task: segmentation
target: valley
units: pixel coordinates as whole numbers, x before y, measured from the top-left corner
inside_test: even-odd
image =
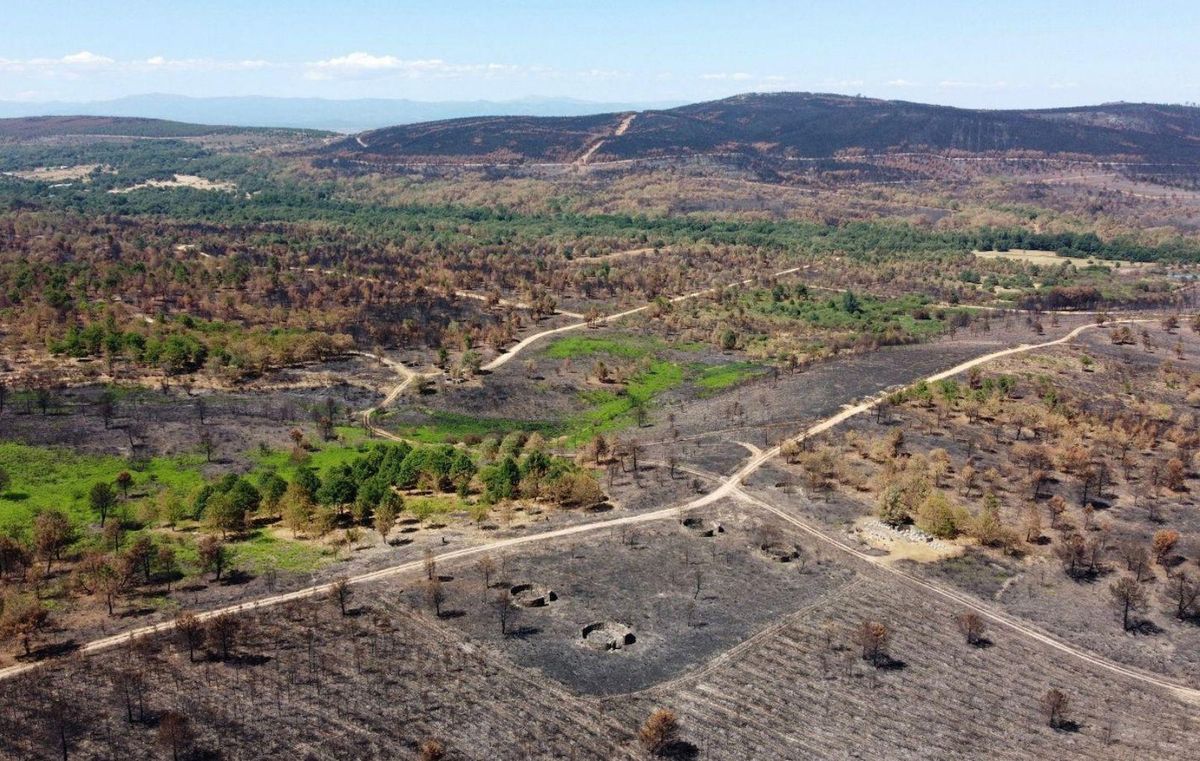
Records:
[[[1123,104],[1051,111],[985,112],[795,92],[744,96],[672,109],[572,117],[474,117],[345,135],[86,116],[0,121],[0,756],[34,758],[169,754],[197,758],[399,758],[1192,757],[1197,749],[1195,651],[1200,595],[1195,512],[1200,355],[1192,148],[1170,135],[1194,133],[1195,108]],[[647,741],[663,709],[676,723],[662,742]]]

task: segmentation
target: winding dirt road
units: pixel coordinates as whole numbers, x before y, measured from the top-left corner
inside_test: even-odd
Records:
[[[590,324],[587,320],[547,330],[530,335],[482,366],[482,369],[490,371],[502,366],[513,359],[527,347],[549,336],[577,330]],[[670,298],[669,303],[675,303],[718,292],[726,288],[751,284],[757,281],[757,276],[733,283],[709,288]],[[647,304],[600,318],[596,324],[607,324],[650,309],[654,304]],[[766,277],[775,278],[801,271],[805,267],[799,266],[772,273]]]
[[[350,354],[371,358],[384,364],[403,378],[401,382],[390,389],[383,399],[376,405],[363,410],[359,413],[365,428],[374,434],[393,441],[402,441],[403,439],[382,428],[375,426],[373,422],[373,417],[379,410],[389,406],[421,376],[400,362],[374,353],[355,351]]]
[[[628,115],[621,121],[611,135],[599,139],[582,154],[573,164],[582,166],[589,163],[591,158],[596,152],[609,138],[623,135],[627,132],[637,115],[636,112]]]
[[[445,562],[596,531],[678,517],[681,513],[697,509],[726,498],[738,499],[775,515],[828,545],[947,600],[971,609],[1014,631],[1081,660],[1094,667],[1167,691],[1185,701],[1200,705],[1200,691],[1158,676],[1116,663],[1066,643],[962,593],[905,573],[824,533],[819,529],[743,490],[743,481],[781,453],[781,444],[754,456],[715,489],[686,503],[640,514],[602,520],[448,551],[434,556],[437,562]],[[985,354],[924,378],[925,382],[935,382],[1003,357],[1043,349],[1068,343],[1084,332],[1102,326],[1090,324],[1079,326],[1058,339],[1036,344],[1026,344]],[[334,584],[327,583],[197,614],[202,621],[222,614],[250,611],[327,594]],[[99,652],[127,643],[134,638],[173,631],[175,622],[169,621],[90,641],[77,650],[83,654]],[[790,439],[797,441],[825,432],[850,418],[868,411],[881,402],[885,395],[877,395],[816,423]],[[349,578],[348,583],[358,585],[422,571],[425,563],[423,558]],[[385,362],[407,376],[405,381],[391,391],[384,404],[398,396],[418,375],[398,362],[363,353]],[[16,664],[0,671],[1,680],[39,667],[40,663]],[[1108,324],[1149,322],[1148,318],[1118,321]],[[363,413],[367,422],[377,407]]]

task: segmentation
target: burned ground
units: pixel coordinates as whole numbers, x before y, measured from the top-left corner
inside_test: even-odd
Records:
[[[542,607],[513,610],[504,635],[493,602],[495,590],[484,591],[481,573],[469,566],[448,571],[454,581],[442,585],[446,598],[442,608],[448,623],[504,652],[513,661],[540,670],[573,691],[588,694],[609,694],[643,690],[708,660],[772,622],[835,594],[854,577],[847,569],[817,560],[817,549],[774,520],[746,513],[728,504],[695,515],[720,530],[708,537],[676,520],[606,530],[567,545],[530,550],[504,558],[496,586],[531,583],[556,591],[557,599]],[[586,625],[607,622],[629,626],[636,640],[618,650],[599,651],[586,647],[581,633]],[[774,542],[798,548],[798,555],[780,563],[761,549]],[[406,596],[411,606],[425,606],[421,585]]]

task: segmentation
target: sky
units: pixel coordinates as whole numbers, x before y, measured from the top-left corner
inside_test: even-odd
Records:
[[[847,0],[812,2],[769,0],[601,0],[380,1],[248,0],[38,0],[8,0],[0,14],[0,100],[102,100],[147,92],[197,96],[261,95],[336,98],[378,97],[423,100],[508,100],[536,96],[631,102],[700,101],[742,92],[792,90],[843,93],[972,107],[1037,107],[1119,101],[1200,102],[1200,2],[1040,0],[966,1]]]

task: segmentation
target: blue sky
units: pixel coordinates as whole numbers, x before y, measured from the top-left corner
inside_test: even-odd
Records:
[[[0,100],[93,100],[155,91],[193,95],[253,95],[410,98],[424,100],[491,99],[549,96],[615,101],[700,100],[753,90],[801,90],[837,92],[979,107],[1048,106],[1118,100],[1200,102],[1200,2],[1018,1],[990,2],[840,0],[836,2],[606,0],[599,2],[532,0],[401,2],[283,0],[92,0],[72,2],[7,2],[0,39]]]

